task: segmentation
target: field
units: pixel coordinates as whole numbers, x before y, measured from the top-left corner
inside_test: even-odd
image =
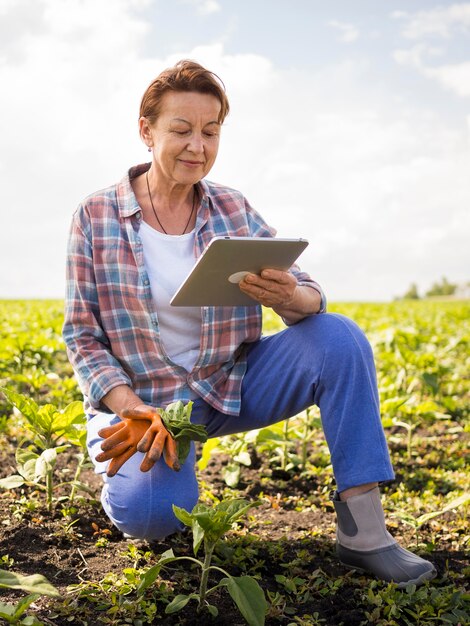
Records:
[[[469,490],[470,302],[421,301],[384,304],[336,304],[329,308],[352,317],[368,333],[376,359],[383,420],[397,476],[396,482],[382,489],[389,531],[406,547],[435,563],[439,577],[419,589],[409,586],[404,592],[339,565],[334,552],[335,517],[328,493],[335,485],[316,407],[270,429],[198,444],[201,502],[212,507],[235,498],[259,503],[227,528],[215,546],[212,564],[240,580],[247,575],[259,583],[267,600],[266,625],[419,625],[470,624]],[[228,593],[229,584],[210,591],[210,608],[197,613],[201,569],[195,561],[159,561],[163,553],[194,558],[191,530],[160,543],[127,542],[103,514],[99,500],[100,484],[86,456],[80,395],[61,340],[62,302],[0,302],[0,385],[6,392],[0,395],[0,597],[0,623],[93,626],[100,624],[141,626],[145,624],[180,625],[208,624],[234,626],[248,623]],[[265,313],[265,332],[279,329],[279,320]],[[211,569],[208,587],[215,587],[223,576],[218,569]],[[36,574],[43,575],[56,590],[27,577]],[[253,614],[249,623],[264,623]]]

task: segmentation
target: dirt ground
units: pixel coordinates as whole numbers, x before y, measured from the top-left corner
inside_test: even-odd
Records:
[[[238,490],[240,496],[252,500],[261,496],[264,505],[252,511],[250,519],[242,523],[237,531],[231,533],[224,544],[232,550],[232,556],[220,552],[221,565],[234,575],[246,574],[246,563],[253,566],[265,591],[280,592],[276,574],[307,579],[315,572],[331,581],[340,580],[339,588],[324,592],[320,586],[300,607],[288,607],[288,611],[272,609],[265,624],[293,624],[296,616],[318,614],[327,626],[366,624],[363,594],[370,580],[350,572],[336,560],[334,549],[335,518],[332,505],[325,496],[325,485],[318,484],[315,476],[306,477],[265,467],[258,461],[250,468],[244,468]],[[100,478],[87,468],[80,479],[96,491],[96,500],[89,497],[80,503],[72,518],[65,518],[58,505],[52,516],[42,507],[27,512],[18,491],[0,491],[0,557],[12,559],[12,571],[28,574],[41,573],[67,597],[67,587],[85,581],[99,581],[109,572],[122,575],[123,568],[146,566],[145,559],[132,563],[127,554],[129,544],[107,519],[99,503]],[[106,623],[125,624],[125,621],[107,621],[98,604],[76,605],[75,612],[54,609],[55,601],[41,597],[34,605],[37,617],[45,623],[60,626],[71,623],[92,626]],[[235,626],[244,622],[227,593],[221,593],[211,601],[218,606],[219,616],[214,619],[196,614],[194,603],[188,604],[184,610],[166,617],[162,610],[154,623],[192,625],[206,623]],[[453,549],[451,538],[447,545],[441,539],[438,550],[433,551],[432,559],[439,571],[450,570],[460,572],[470,564],[467,556]],[[171,547],[177,555],[192,555],[191,534],[172,536],[167,541],[150,544],[143,542],[136,545],[142,554],[149,551],[157,555]],[[220,498],[228,490],[220,475],[227,459],[219,455],[212,460],[206,470],[198,475],[204,487]],[[14,472],[13,450],[3,441],[0,456],[1,475],[5,476]],[[407,545],[411,544],[414,536],[412,530],[400,525],[399,530],[392,525],[391,532],[399,532],[401,540]],[[2,590],[0,601],[16,600],[25,594]],[[99,537],[106,537],[106,547],[97,546]],[[176,593],[180,574],[174,572]],[[26,500],[35,496],[25,489]],[[289,593],[283,593],[289,605]],[[195,590],[197,578],[194,573]]]

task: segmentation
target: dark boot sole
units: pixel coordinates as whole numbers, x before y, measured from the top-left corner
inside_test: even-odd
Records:
[[[428,580],[431,580],[438,574],[432,564],[395,544],[382,549],[366,552],[354,551],[337,544],[337,553],[341,563],[351,569],[371,574],[380,579],[395,583],[398,589],[404,589],[411,584],[419,586]],[[407,568],[415,571],[410,572],[411,577],[406,580],[400,580]]]

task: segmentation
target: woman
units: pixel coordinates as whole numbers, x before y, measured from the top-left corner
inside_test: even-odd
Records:
[[[176,446],[154,409],[176,400],[194,401],[192,421],[205,425],[211,438],[262,427],[299,413],[314,403],[319,405],[338,489],[333,498],[338,517],[337,550],[342,562],[403,586],[410,582],[419,584],[435,575],[434,566],[400,547],[386,531],[377,483],[394,478],[380,419],[373,356],[367,340],[355,324],[343,316],[326,314],[324,297],[318,284],[296,266],[288,272],[270,270],[243,278],[239,288],[254,299],[251,307],[170,308],[169,299],[214,235],[272,237],[275,233],[239,192],[204,180],[217,156],[222,124],[230,108],[219,78],[195,62],[183,61],[161,73],[150,85],[142,98],[139,123],[140,137],[151,153],[151,162],[131,168],[120,183],[89,196],[74,214],[69,242],[64,336],[69,356],[83,391],[88,418],[88,447],[97,470],[103,477],[102,505],[112,522],[128,536],[158,540],[182,528],[172,511],[172,504],[191,510],[199,498],[194,469],[194,448],[181,468],[177,463]],[[261,305],[271,307],[285,322],[288,328],[270,337],[261,338]]]

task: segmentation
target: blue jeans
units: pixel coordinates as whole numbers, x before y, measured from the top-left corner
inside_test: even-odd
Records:
[[[364,334],[354,322],[339,314],[322,314],[310,317],[276,334],[262,338],[251,346],[248,355],[248,367],[243,381],[241,411],[239,416],[231,416],[218,412],[200,398],[195,400],[191,420],[206,426],[210,437],[221,436],[265,427],[297,414],[314,404],[320,408],[323,429],[329,449],[338,491],[366,483],[392,480],[394,476],[381,423],[375,369],[372,350]],[[99,414],[88,421],[88,448],[97,471],[103,478],[102,502],[107,515],[120,530],[135,537],[159,540],[183,527],[172,513],[172,503],[191,511],[198,498],[198,487],[194,469],[195,459],[194,446],[180,472],[173,472],[161,459],[149,472],[143,473],[139,468],[143,454],[137,453],[127,461],[115,477],[109,479],[105,473],[107,463],[99,463],[94,460],[100,449],[101,440],[96,432],[119,419],[115,415]]]

